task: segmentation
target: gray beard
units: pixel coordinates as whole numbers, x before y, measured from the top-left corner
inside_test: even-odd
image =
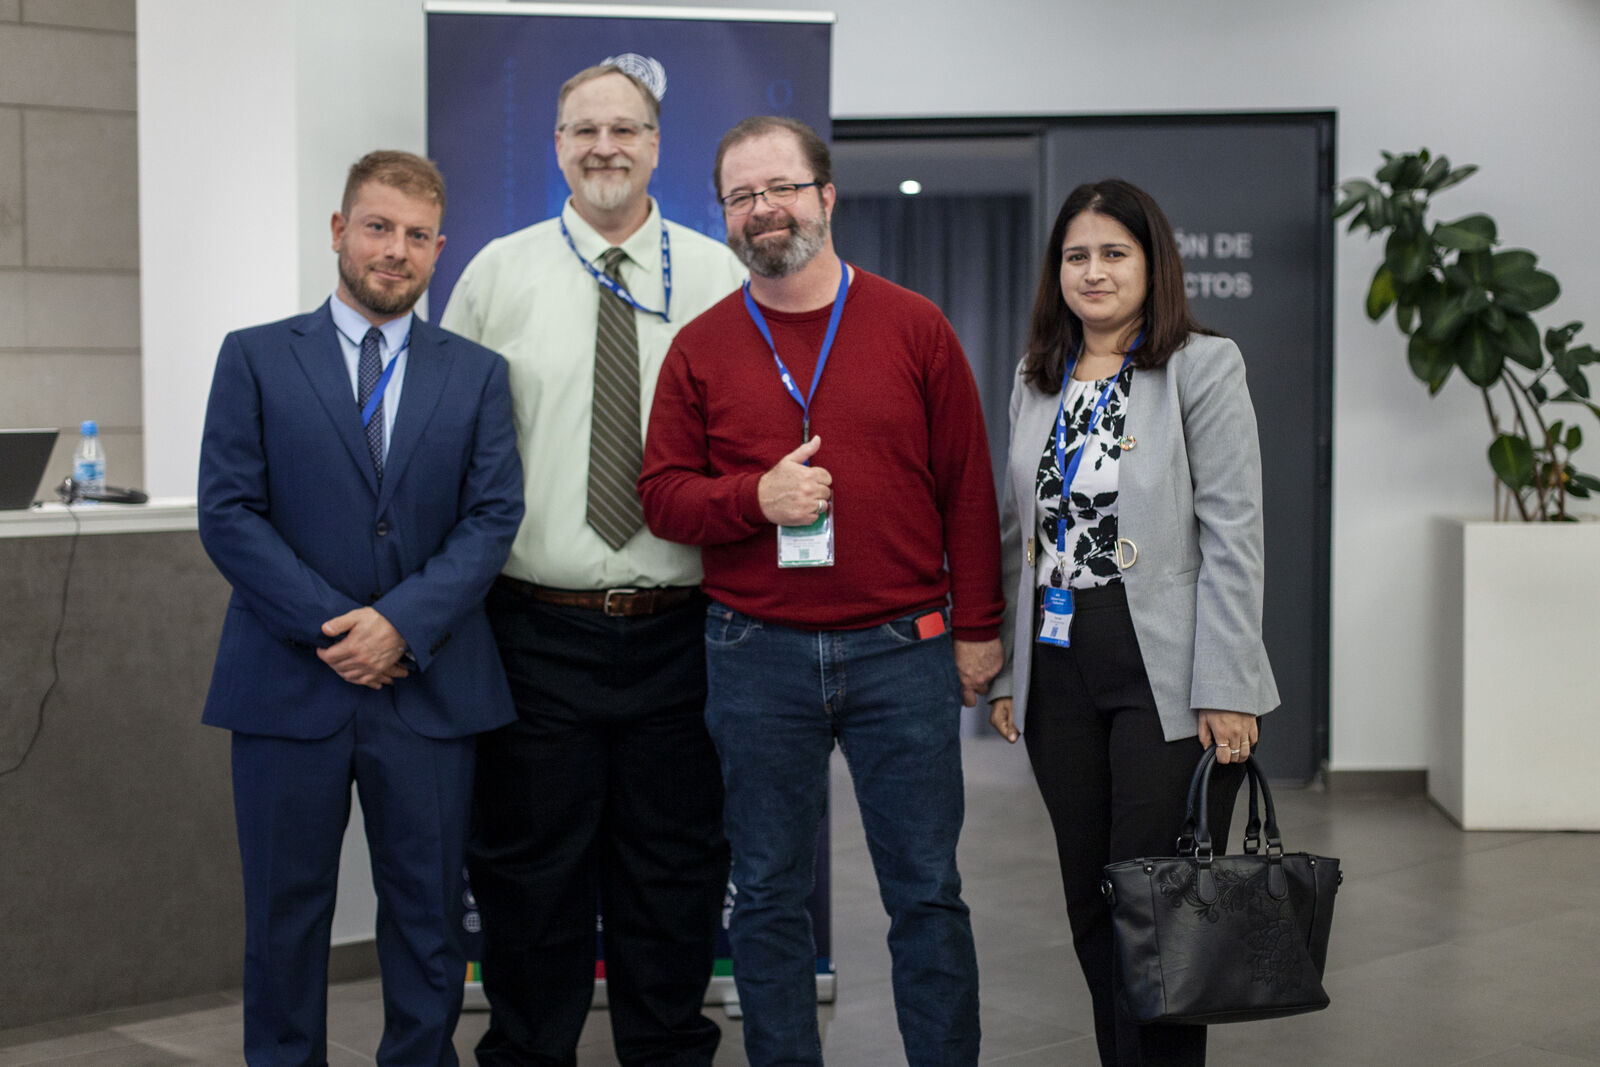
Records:
[[[757,245],[746,239],[743,228],[729,231],[727,242],[738,258],[753,274],[766,278],[782,278],[797,272],[813,260],[825,245],[828,233],[828,220],[823,216],[807,222],[795,222],[789,236],[780,243],[768,242]]]

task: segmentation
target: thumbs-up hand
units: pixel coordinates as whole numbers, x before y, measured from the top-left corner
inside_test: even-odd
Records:
[[[812,438],[784,457],[759,480],[758,497],[763,516],[776,525],[807,525],[819,518],[827,508],[832,495],[830,474],[825,468],[806,465],[820,447],[820,435]]]

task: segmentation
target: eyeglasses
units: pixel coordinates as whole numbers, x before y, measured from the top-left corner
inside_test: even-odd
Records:
[[[782,207],[792,204],[797,200],[800,190],[820,186],[820,182],[813,181],[804,183],[788,183],[775,185],[762,190],[733,193],[719,199],[728,215],[737,216],[749,213],[754,209],[756,198],[760,198],[772,207]]]
[[[575,122],[558,125],[557,132],[562,133],[579,147],[588,148],[597,143],[602,133],[608,133],[612,143],[625,147],[631,146],[639,142],[646,132],[656,128],[652,123],[624,122],[607,124],[588,122]]]

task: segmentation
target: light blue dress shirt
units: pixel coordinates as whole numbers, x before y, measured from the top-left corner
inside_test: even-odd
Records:
[[[381,339],[379,350],[380,362],[385,369],[394,360],[397,364],[385,388],[383,399],[384,437],[384,456],[388,454],[406,370],[413,313],[408,313],[380,326]],[[353,398],[359,403],[358,374],[361,342],[372,325],[362,314],[346,304],[335,294],[330,301],[330,310],[350,378]]]

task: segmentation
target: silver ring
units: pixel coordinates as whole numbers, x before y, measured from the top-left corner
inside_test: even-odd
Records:
[[[1234,755],[1238,755],[1242,753],[1242,748],[1230,748],[1229,750],[1230,754]]]

